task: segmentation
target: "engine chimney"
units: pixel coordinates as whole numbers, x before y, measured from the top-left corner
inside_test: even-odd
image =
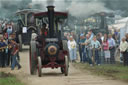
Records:
[[[54,36],[54,6],[47,6],[48,11],[48,15],[49,25],[49,33],[51,34],[49,34],[51,39],[53,36],[54,38],[53,34]]]

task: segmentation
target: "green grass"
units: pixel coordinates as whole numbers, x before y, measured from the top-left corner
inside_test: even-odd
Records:
[[[72,64],[77,68],[84,70],[88,70],[89,71],[93,74],[100,76],[104,76],[111,77],[114,79],[116,79],[126,81],[128,82],[128,69],[127,65],[126,67],[120,64],[112,65],[107,65],[95,66],[91,67],[87,64],[76,63]]]
[[[0,85],[25,85],[19,81],[16,77],[10,74],[6,74],[2,72],[0,74]]]

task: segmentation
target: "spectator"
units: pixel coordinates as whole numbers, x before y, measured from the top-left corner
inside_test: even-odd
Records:
[[[75,61],[77,58],[77,54],[76,43],[72,36],[70,36],[70,40],[68,42],[68,46],[70,57],[71,62],[75,62]]]
[[[12,32],[12,27],[13,26],[9,25],[6,32],[7,32],[8,36],[9,38],[9,36]]]
[[[102,43],[104,39],[104,38],[108,39],[108,35],[106,34],[104,34],[101,39],[102,39]]]
[[[99,51],[99,55],[101,62],[101,64],[104,64],[104,59],[105,61],[104,54],[104,53],[102,49],[100,50]],[[98,33],[97,35],[97,39],[100,43],[102,46],[102,37],[103,39],[102,33]]]
[[[86,58],[89,63],[91,67],[92,65],[91,56],[91,52],[90,45],[91,47],[90,43],[91,45],[91,40],[88,38],[90,38],[88,33],[86,36],[86,39],[84,43],[81,44],[84,45],[85,45],[85,50],[84,50],[86,54],[85,58],[85,60]]]
[[[99,37],[100,35],[102,42],[104,37],[102,33],[99,33]]]
[[[5,66],[8,66],[8,46],[5,48]],[[8,45],[7,32],[6,34],[5,32],[4,36],[4,40],[6,45]]]
[[[116,44],[115,45],[115,40],[113,39],[111,34],[109,34],[108,37],[109,37],[108,40],[110,53],[110,62],[111,64],[115,64],[115,55],[114,57],[115,52],[115,48]]]
[[[109,44],[107,38],[104,38],[102,45],[104,53],[105,59],[105,61],[108,65],[110,62],[110,57]]]
[[[114,38],[116,43],[117,43],[118,46],[119,44],[119,38],[120,34],[119,34],[118,30],[115,30],[113,37]]]
[[[125,38],[122,38],[122,40],[120,44],[120,50],[123,56],[124,66],[128,66],[128,43],[127,43]]]
[[[93,34],[92,30],[89,30],[88,35],[89,33],[90,39],[91,40],[92,40],[94,36],[94,32]]]
[[[17,56],[17,54],[19,50],[18,44],[14,41],[16,40],[11,40],[10,43],[11,41],[12,48],[12,52],[11,53],[12,57],[12,61],[11,70],[14,70],[15,66],[18,66],[18,69],[22,68],[21,67],[21,66],[18,62],[16,58]]]
[[[70,34],[73,38],[76,42],[76,37],[75,32],[72,31]]]
[[[7,59],[7,65],[8,67],[11,63],[12,65],[11,53],[11,49],[12,51],[11,46],[10,44],[11,44],[9,40],[13,38],[9,37],[8,40],[8,46]]]
[[[4,43],[4,38],[2,37],[0,41],[0,57],[1,67],[5,67],[5,58],[6,60],[5,53],[5,47],[7,46],[5,42]]]
[[[126,40],[128,43],[128,33],[126,33],[125,38],[126,36]]]
[[[16,33],[12,33],[11,35],[12,39],[14,39],[17,44],[19,45],[19,40],[17,35],[16,37]],[[17,57],[18,61],[20,61],[19,51],[18,50]]]
[[[101,37],[102,39],[101,33],[98,33],[97,35],[97,39],[100,43],[101,44],[102,44],[102,40]]]
[[[79,45],[79,50],[80,62],[82,62],[82,54],[81,43],[80,44],[81,38],[80,40],[81,37],[80,36],[81,34],[79,32],[77,44]]]
[[[108,35],[106,34],[104,34],[104,38],[107,38],[108,40]]]
[[[86,55],[86,54],[84,50],[85,49],[85,45],[82,45],[81,43],[84,43],[85,41],[85,37],[83,33],[80,35],[80,38],[80,50],[81,48],[80,57],[80,62],[86,62],[86,57],[85,59]]]
[[[101,47],[100,42],[97,40],[96,36],[93,37],[93,40],[91,41],[91,48],[92,48],[92,60],[95,61],[95,62],[97,65],[100,65],[99,51]],[[93,60],[93,58],[96,58]],[[95,49],[93,50],[93,49]],[[94,54],[96,54],[94,55]],[[95,51],[94,51],[95,50]]]
[[[67,33],[65,31],[63,38],[65,40],[67,40]]]

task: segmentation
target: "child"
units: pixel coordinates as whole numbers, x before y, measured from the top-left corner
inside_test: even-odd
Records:
[[[105,61],[108,65],[110,62],[110,57],[109,44],[107,38],[104,38],[103,42],[102,43],[103,49],[104,51]]]

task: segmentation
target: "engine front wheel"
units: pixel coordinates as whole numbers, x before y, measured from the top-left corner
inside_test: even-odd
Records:
[[[35,41],[31,41],[30,48],[30,57],[29,55],[30,59],[29,57],[30,61],[29,59],[30,63],[30,71],[31,75],[35,75],[36,74],[37,64],[37,59],[36,46],[36,42]]]

